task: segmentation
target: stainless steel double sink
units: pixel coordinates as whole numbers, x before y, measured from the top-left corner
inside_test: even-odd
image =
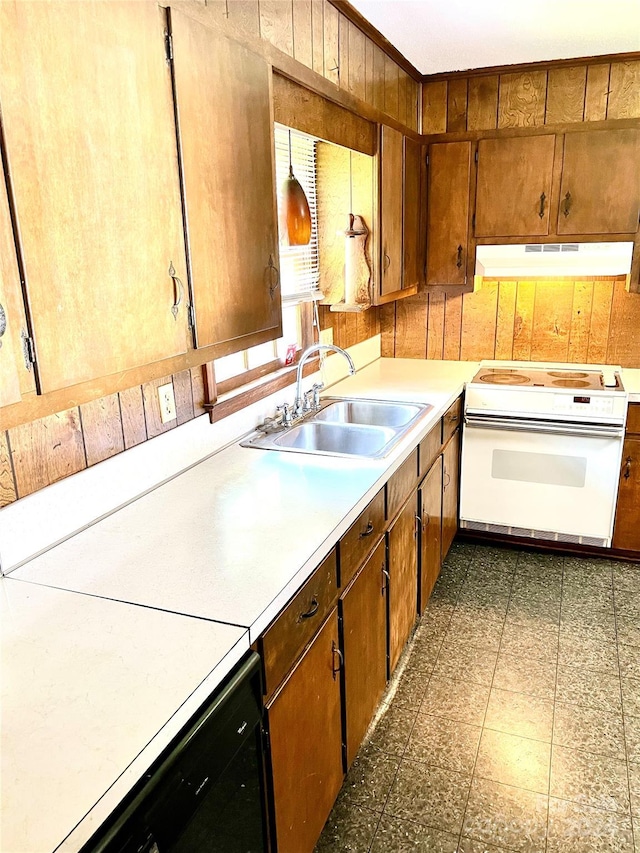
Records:
[[[289,427],[280,427],[266,434],[254,436],[240,443],[244,447],[336,456],[362,457],[372,459],[385,457],[413,425],[433,408],[430,404],[424,404],[360,399],[322,398],[320,410],[308,414],[301,420]]]

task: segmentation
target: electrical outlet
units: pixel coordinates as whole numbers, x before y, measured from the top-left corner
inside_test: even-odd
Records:
[[[319,342],[326,345],[333,344],[333,330],[331,327],[320,331],[319,336]]]
[[[172,382],[165,384],[157,388],[160,410],[161,420],[163,424],[176,419],[177,417],[175,399],[174,388]]]

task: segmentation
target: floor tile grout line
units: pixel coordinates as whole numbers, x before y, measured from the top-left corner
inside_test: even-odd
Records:
[[[462,842],[465,819],[471,794],[472,785],[483,735],[493,684],[495,677],[495,671],[497,667],[497,661],[499,656],[507,613],[513,587],[513,581],[515,577],[519,555],[516,560],[514,571],[511,575],[511,580],[507,605],[507,609],[503,621],[495,664],[487,698],[487,703],[485,709],[479,738],[473,765],[470,776],[469,787],[460,825],[460,831],[458,837],[458,847],[460,847]]]
[[[618,661],[619,682],[620,686],[620,699],[622,719],[622,731],[624,747],[627,782],[627,791],[629,803],[629,817],[631,829],[631,837],[634,850],[636,850],[635,834],[636,835],[632,801],[631,782],[627,744],[626,723],[626,718],[624,706],[624,697],[622,687],[622,673],[620,665],[618,629],[618,617],[616,605],[616,589],[614,579],[613,564],[611,568],[612,574],[612,584],[614,615],[614,624],[616,648]]]
[[[558,635],[556,654],[556,674],[554,686],[554,692],[552,712],[551,739],[551,745],[549,755],[548,789],[547,812],[547,818],[545,842],[545,851],[548,850],[549,842],[550,816],[551,794],[551,782],[554,747],[554,739],[556,708],[558,685],[558,680],[560,653],[560,629]],[[562,568],[560,582],[560,611],[559,626],[561,625],[562,619],[563,594],[564,588],[565,558],[563,556],[562,561]]]
[[[411,736],[415,727],[420,709],[418,708],[404,748],[399,758],[397,768],[390,785],[381,810],[377,825],[369,846],[369,853],[374,843],[383,816],[385,816],[385,810],[392,790],[399,773],[400,767],[407,751]],[[421,706],[427,691],[433,675],[433,668],[429,675],[420,705]],[[436,661],[442,647],[446,633],[446,629],[442,634],[436,657]],[[455,609],[455,603],[450,614],[446,626],[447,630],[451,621],[451,617]],[[420,628],[427,611],[425,607],[425,611],[420,618]],[[466,568],[465,570],[465,579],[466,577]],[[414,637],[418,629],[417,627]],[[393,699],[391,704],[393,705]]]

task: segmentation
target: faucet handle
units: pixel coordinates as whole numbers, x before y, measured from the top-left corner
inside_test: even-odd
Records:
[[[320,400],[319,396],[320,392],[325,388],[324,383],[320,382],[321,383],[314,383],[311,390],[312,396],[312,403],[313,407],[316,411],[320,409]]]
[[[281,412],[281,422],[283,426],[290,426],[292,422],[292,412],[290,404],[284,402],[284,404],[276,406],[276,411]]]

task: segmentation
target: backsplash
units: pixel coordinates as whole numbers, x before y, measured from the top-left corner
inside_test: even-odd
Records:
[[[503,359],[508,360],[605,363],[640,368],[640,295],[625,292],[625,277],[599,277],[592,280],[505,280],[485,279],[478,291],[462,295],[443,291],[426,292],[382,307],[380,313],[383,357],[401,357],[460,360]]]
[[[0,432],[0,508],[23,497],[172,429],[205,413],[202,368],[194,367],[171,376],[167,376],[25,424]],[[345,348],[372,337],[380,332],[377,308],[358,315],[336,314],[320,307],[320,328],[332,327],[334,343]],[[156,388],[169,382],[173,384],[176,403],[177,419],[162,425]]]

